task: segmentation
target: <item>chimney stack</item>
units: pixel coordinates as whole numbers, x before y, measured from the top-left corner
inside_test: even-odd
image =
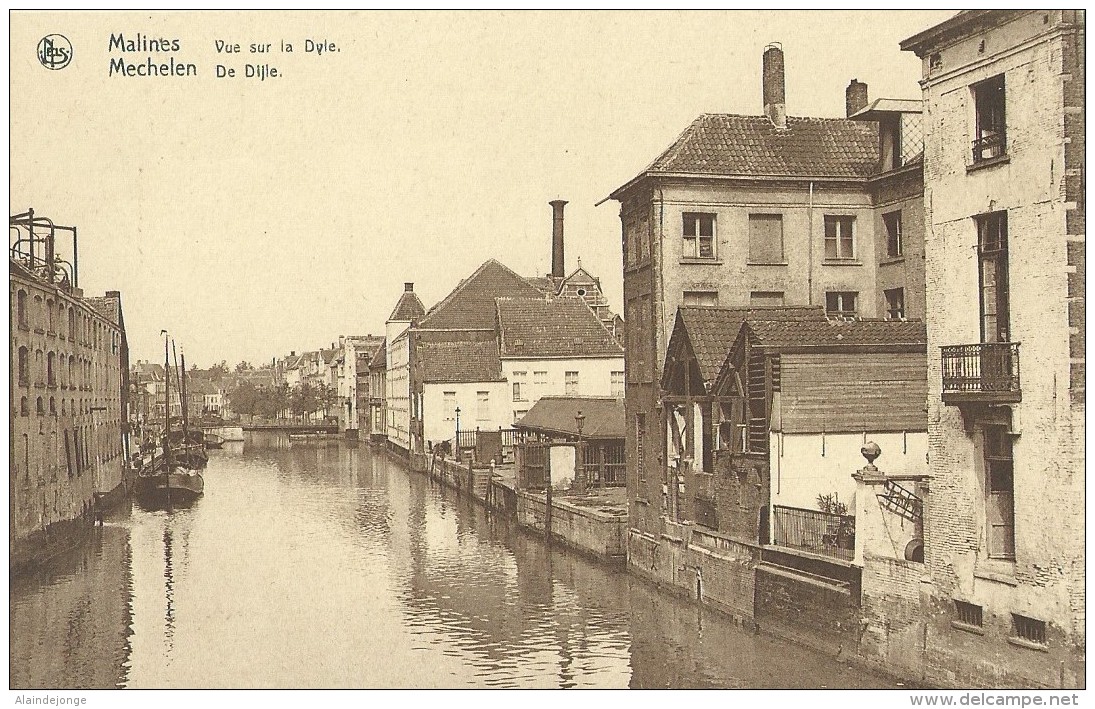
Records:
[[[776,128],[785,129],[787,125],[786,116],[784,63],[784,56],[781,44],[776,41],[766,46],[762,58],[762,86],[764,113]]]
[[[560,279],[565,278],[564,255],[564,221],[563,210],[568,201],[559,199],[549,202],[553,210],[552,266],[551,277]]]
[[[868,96],[868,85],[853,78],[846,89],[846,113],[849,118],[866,107],[869,101]]]
[[[405,292],[413,292],[413,282],[405,282]]]

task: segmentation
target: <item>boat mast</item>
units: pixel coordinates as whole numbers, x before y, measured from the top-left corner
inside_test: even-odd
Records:
[[[185,353],[183,352],[181,356],[181,377],[180,394],[183,406],[182,411],[183,435],[184,445],[189,445],[188,428],[188,403],[186,383]]]
[[[163,445],[163,452],[165,469],[169,469],[171,464],[169,439],[170,429],[170,365],[168,345],[168,335],[166,331],[162,331],[165,337],[165,362],[164,366],[165,380],[165,422]]]

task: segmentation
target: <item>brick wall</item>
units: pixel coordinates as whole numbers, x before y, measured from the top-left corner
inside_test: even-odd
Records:
[[[1081,322],[1083,274],[1081,170],[1069,167],[1069,156],[1079,157],[1068,131],[1076,128],[1083,143],[1082,122],[1068,117],[1081,89],[1069,86],[1074,79],[1076,37],[1057,11],[1029,13],[943,49],[944,71],[925,84],[926,316],[929,340],[929,464],[932,477],[932,503],[925,512],[925,547],[932,588],[924,672],[941,682],[962,684],[1055,685],[1083,656],[1084,495],[1080,436],[1082,413],[1083,333]],[[1020,343],[1022,401],[1003,414],[942,404],[940,346],[980,342],[976,215],[1007,211],[1011,308],[1009,339]],[[1012,421],[1014,460],[1015,561],[1009,562],[988,558],[986,476],[983,460],[983,428],[988,419]],[[986,167],[972,165],[973,84],[1003,73],[1006,87],[1008,161]],[[1048,622],[1047,651],[1034,650],[1009,643],[1013,612]],[[982,606],[987,620],[983,635],[975,635],[953,628],[955,598]],[[1044,662],[1046,654],[1056,658],[1055,670]]]

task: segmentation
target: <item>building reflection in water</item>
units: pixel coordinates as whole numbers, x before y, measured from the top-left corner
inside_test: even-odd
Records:
[[[93,529],[88,543],[55,559],[38,571],[11,579],[9,606],[9,686],[13,688],[111,688],[125,685],[131,653],[132,603],[131,551],[128,528],[108,520],[107,525]]]
[[[878,679],[770,637],[752,635],[725,618],[577,554],[546,546],[540,536],[529,534],[363,445],[285,446],[269,435],[210,454],[205,496],[192,507],[168,512],[122,510],[85,546],[35,574],[13,580],[11,594],[11,687],[646,687],[885,686]]]

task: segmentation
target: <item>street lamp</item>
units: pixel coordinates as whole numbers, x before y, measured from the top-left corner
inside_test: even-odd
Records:
[[[578,440],[578,445],[576,449],[576,477],[578,492],[583,494],[586,489],[584,454],[582,435],[585,417],[579,409],[575,417]]]

